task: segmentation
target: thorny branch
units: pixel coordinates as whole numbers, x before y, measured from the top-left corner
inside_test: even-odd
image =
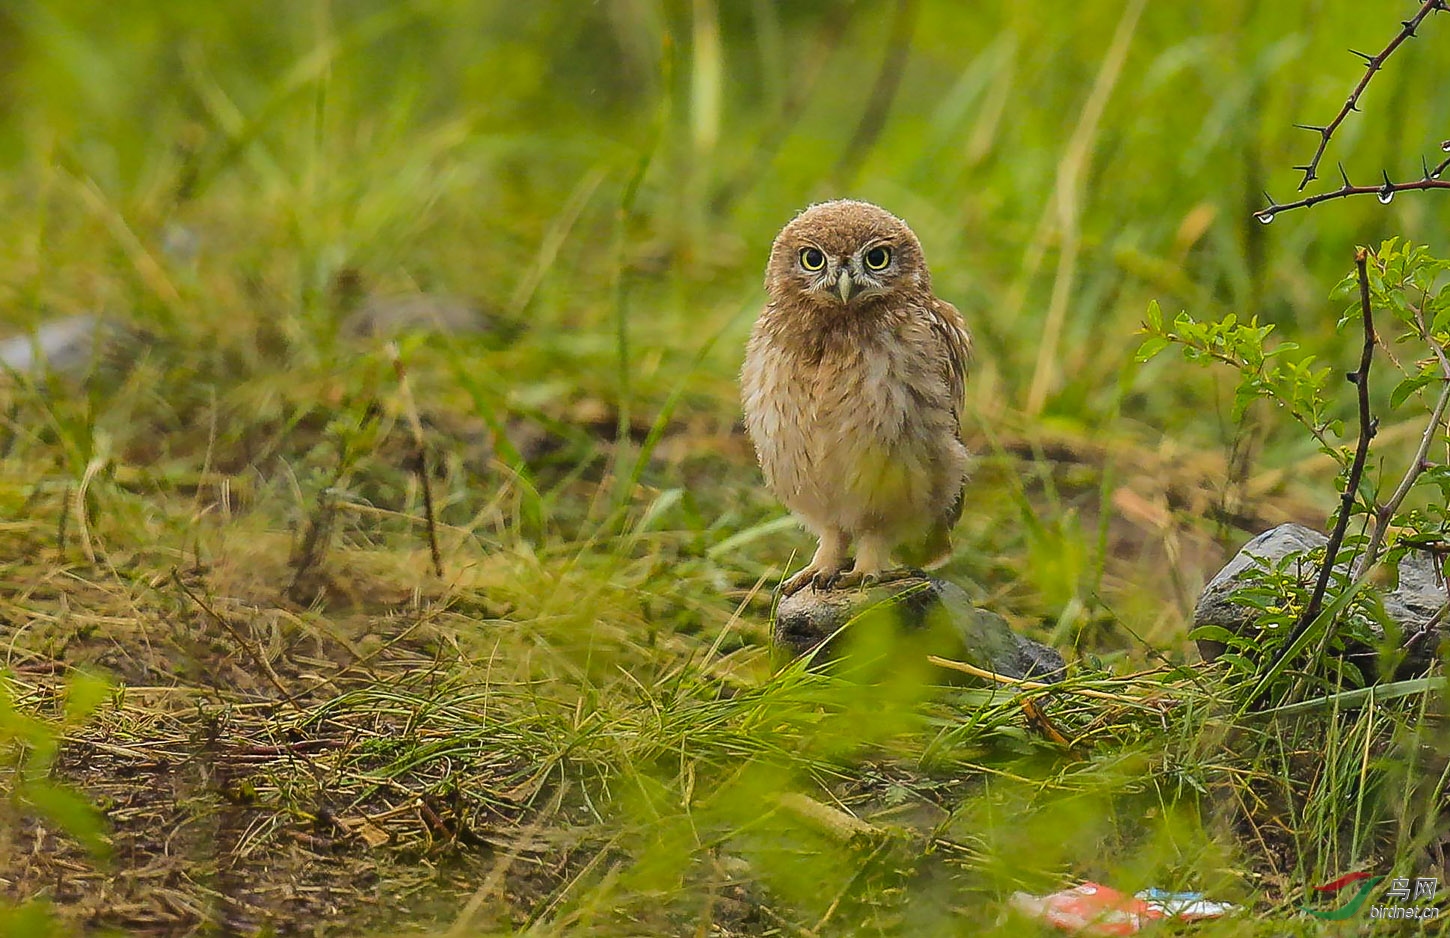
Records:
[[[1298,188],[1300,192],[1317,177],[1317,168],[1334,133],[1352,111],[1359,111],[1358,101],[1373,77],[1403,42],[1414,37],[1419,24],[1432,12],[1447,9],[1446,0],[1425,0],[1418,12],[1408,20],[1402,22],[1402,29],[1378,55],[1371,56],[1354,50],[1349,51],[1366,62],[1366,71],[1352,90],[1337,114],[1326,126],[1300,125],[1295,126],[1317,133],[1321,138],[1313,156],[1306,165],[1293,167],[1303,172],[1304,176]]]
[[[1300,636],[1319,615],[1336,559],[1349,525],[1353,507],[1361,483],[1371,441],[1376,433],[1377,422],[1371,415],[1369,397],[1369,372],[1377,340],[1373,321],[1367,268],[1368,250],[1360,246],[1355,257],[1359,287],[1364,340],[1358,369],[1346,376],[1357,389],[1359,424],[1359,435],[1335,526],[1329,538],[1314,588],[1309,600],[1284,643],[1273,665],[1276,669]]]
[[[1270,205],[1254,213],[1254,217],[1266,224],[1272,221],[1278,213],[1311,206],[1323,202],[1355,195],[1376,194],[1382,203],[1388,203],[1397,192],[1436,189],[1450,189],[1450,181],[1438,178],[1450,162],[1449,158],[1434,169],[1427,169],[1422,179],[1409,182],[1393,183],[1385,173],[1385,183],[1380,185],[1358,186],[1352,185],[1345,174],[1343,185],[1337,189],[1286,203],[1277,203],[1266,191],[1265,196]]]
[[[1360,579],[1366,578],[1377,561],[1391,521],[1416,481],[1428,466],[1427,460],[1429,452],[1450,401],[1450,360],[1442,346],[1431,337],[1422,308],[1412,306],[1421,338],[1431,346],[1441,369],[1441,390],[1417,449],[1399,484],[1387,502],[1376,507],[1373,514],[1374,528],[1370,543],[1362,556],[1358,573]]]
[[[1377,507],[1374,512],[1374,528],[1370,544],[1366,549],[1361,560],[1361,576],[1366,575],[1378,558],[1390,522],[1417,479],[1427,466],[1428,453],[1450,400],[1450,377],[1447,377],[1423,434],[1418,448],[1400,483],[1388,501]]]
[[[1333,136],[1351,112],[1358,111],[1360,98],[1374,76],[1405,41],[1414,37],[1419,26],[1433,12],[1450,11],[1450,0],[1424,0],[1419,10],[1411,17],[1401,22],[1401,29],[1377,55],[1350,50],[1365,62],[1365,71],[1331,121],[1324,125],[1295,124],[1300,128],[1317,134],[1319,138],[1314,154],[1306,164],[1295,166],[1303,175],[1297,190],[1302,192],[1310,182],[1318,178],[1318,168]],[[1440,183],[1438,178],[1450,162],[1448,157],[1431,170],[1426,162],[1424,179],[1415,182],[1394,184],[1386,173],[1384,186],[1352,186],[1340,166],[1345,185],[1330,192],[1287,203],[1278,203],[1265,192],[1270,205],[1254,214],[1261,222],[1271,222],[1277,213],[1347,196],[1372,193],[1378,194],[1382,202],[1388,202],[1398,191],[1450,188],[1450,184]]]

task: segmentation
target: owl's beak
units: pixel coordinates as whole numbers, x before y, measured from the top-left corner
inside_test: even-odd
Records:
[[[839,275],[836,286],[838,294],[843,304],[848,303],[855,289],[849,270],[843,269]]]

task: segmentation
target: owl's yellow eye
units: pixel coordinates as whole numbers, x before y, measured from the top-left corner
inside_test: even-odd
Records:
[[[799,257],[802,268],[811,272],[817,272],[825,268],[826,260],[824,254],[816,248],[807,247],[801,250]]]
[[[890,263],[892,255],[888,247],[878,245],[867,252],[864,259],[865,265],[869,270],[876,271],[884,270]]]

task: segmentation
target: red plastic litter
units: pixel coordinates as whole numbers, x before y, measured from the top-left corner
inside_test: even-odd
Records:
[[[1011,898],[1011,906],[1029,916],[1071,933],[1088,936],[1129,936],[1137,934],[1147,923],[1173,917],[1190,921],[1217,917],[1235,908],[1227,903],[1208,902],[1195,893],[1167,893],[1153,889],[1137,895],[1128,895],[1098,883],[1088,882],[1044,897],[1017,891]]]

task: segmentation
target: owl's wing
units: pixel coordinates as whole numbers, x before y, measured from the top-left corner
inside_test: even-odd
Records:
[[[932,331],[939,341],[945,353],[941,358],[945,378],[950,394],[953,422],[959,441],[961,438],[961,411],[964,405],[966,378],[969,370],[972,348],[971,337],[960,314],[952,304],[934,297],[934,303],[929,310]],[[964,483],[928,537],[927,554],[950,552],[949,534],[962,516],[966,490]]]
[[[949,389],[953,416],[960,434],[960,414],[965,395],[965,383],[970,363],[972,348],[971,339],[960,314],[951,303],[934,298],[928,310],[931,328],[944,353],[940,358],[944,371],[943,376]]]

